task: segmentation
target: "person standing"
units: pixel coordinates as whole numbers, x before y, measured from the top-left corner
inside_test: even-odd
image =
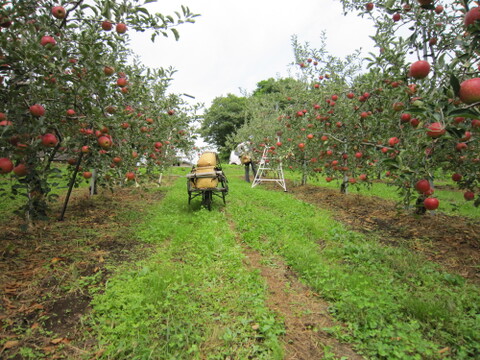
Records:
[[[244,165],[245,169],[245,181],[250,182],[250,166],[252,169],[253,175],[255,178],[256,174],[256,170],[255,165],[253,159],[253,153],[251,147],[251,143],[249,142],[241,142],[237,147],[235,151],[235,154],[240,157],[241,163]]]

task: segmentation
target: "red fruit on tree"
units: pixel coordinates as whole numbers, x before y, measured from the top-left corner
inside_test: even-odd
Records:
[[[86,172],[83,172],[83,177],[86,179],[88,179],[92,177],[92,172],[88,171],[84,171]]]
[[[430,71],[430,65],[427,61],[423,60],[419,60],[411,64],[408,75],[416,79],[422,79],[428,76],[428,75]]]
[[[464,194],[464,198],[466,201],[470,201],[474,199],[475,195],[474,192],[470,191],[466,191]]]
[[[405,113],[401,114],[400,118],[402,122],[410,122],[411,118],[411,115],[408,113]]]
[[[444,11],[444,7],[441,5],[437,5],[435,8],[435,13],[440,14]]]
[[[19,164],[13,168],[13,171],[16,176],[21,177],[25,176],[28,174],[28,170],[25,164],[23,163],[21,163]]]
[[[426,198],[423,203],[425,208],[428,210],[436,210],[439,206],[439,200],[436,198]]]
[[[417,181],[417,183],[415,184],[415,188],[418,192],[423,194],[428,192],[431,189],[429,181],[425,179],[424,179]]]
[[[103,70],[105,75],[110,76],[114,74],[115,73],[115,69],[113,67],[109,66],[105,66]]]
[[[365,3],[365,7],[367,11],[372,11],[374,7],[374,4],[370,2],[366,4]]]
[[[460,181],[462,179],[462,175],[457,173],[453,173],[455,174],[452,174],[452,180],[456,182]]]
[[[76,113],[74,109],[69,109],[66,111],[66,115],[69,116],[74,116]]]
[[[476,102],[480,102],[480,78],[474,78],[463,81],[460,85],[460,89],[458,95],[461,101],[466,104],[471,104]]]
[[[108,136],[100,136],[97,141],[98,141],[99,146],[103,148],[104,149],[109,149],[112,145],[113,144],[111,138]]]
[[[106,31],[110,31],[111,30],[113,26],[111,22],[104,20],[106,21],[103,21],[101,25],[102,29]]]
[[[419,119],[415,118],[414,118],[410,120],[410,123],[412,127],[416,127],[418,126],[420,122]]]
[[[64,7],[60,6],[54,6],[51,11],[52,14],[55,18],[60,19],[64,19],[66,16],[66,11]]]
[[[123,23],[118,23],[116,26],[116,32],[120,34],[122,34],[126,32],[127,30],[127,26]]]
[[[460,142],[462,143],[457,143],[455,147],[457,151],[461,151],[467,149],[468,147],[468,145],[464,142]]]
[[[126,175],[126,179],[130,181],[134,180],[135,178],[135,173],[133,172],[127,172]]]
[[[398,22],[401,18],[401,15],[399,13],[395,13],[392,17],[392,18],[394,22]]]
[[[388,142],[391,147],[392,147],[399,143],[400,141],[397,137],[394,137],[390,138]]]
[[[51,133],[46,133],[48,134],[44,134],[41,139],[43,145],[47,147],[55,147],[58,143],[58,141],[57,136]]]
[[[464,23],[465,27],[472,25],[479,20],[480,20],[480,7],[473,7],[466,13],[464,19]]]
[[[43,36],[41,39],[40,44],[44,47],[52,47],[56,45],[56,40],[51,36]]]
[[[442,136],[446,131],[443,125],[444,124],[438,123],[440,122],[436,122],[431,124],[426,128],[428,129],[427,134],[427,136],[434,138],[436,138]]]
[[[30,106],[29,110],[32,115],[36,117],[40,117],[45,115],[45,109],[42,105],[38,104],[37,104]]]
[[[118,79],[117,80],[117,86],[121,87],[125,87],[128,83],[128,80],[126,78],[122,77]]]
[[[8,158],[7,158],[3,157],[5,158],[0,158],[0,174],[7,174],[11,172],[13,170],[14,166],[13,162]]]

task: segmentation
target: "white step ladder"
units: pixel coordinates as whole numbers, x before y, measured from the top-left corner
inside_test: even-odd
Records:
[[[272,166],[267,155],[268,151],[268,147],[266,146],[259,164],[256,174],[252,183],[252,188],[261,183],[266,182],[274,182],[278,184],[283,188],[285,192],[287,191],[286,186],[284,175],[281,162],[280,161],[276,167]]]

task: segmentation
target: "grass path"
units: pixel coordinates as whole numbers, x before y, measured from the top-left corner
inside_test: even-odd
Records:
[[[341,357],[353,359],[359,357],[350,348],[340,342],[354,343],[358,353],[363,353],[369,358],[405,359],[445,358],[467,359],[480,353],[479,290],[458,277],[445,273],[419,256],[401,248],[390,248],[377,241],[346,229],[334,221],[328,212],[295,199],[289,194],[269,191],[260,187],[253,189],[240,179],[239,172],[228,174],[231,189],[226,207],[216,198],[211,212],[201,209],[197,201],[188,207],[185,181],[181,178],[138,227],[137,234],[140,240],[158,245],[158,252],[133,268],[125,269],[109,281],[105,293],[95,298],[92,322],[100,343],[100,350],[105,358],[153,359],[267,359],[298,358],[297,353],[329,359]],[[296,273],[305,285],[298,283]]]

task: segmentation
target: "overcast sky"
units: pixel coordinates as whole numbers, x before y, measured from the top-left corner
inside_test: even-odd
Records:
[[[340,2],[335,0],[304,0],[300,1],[278,0],[160,0],[150,5],[148,10],[166,15],[181,10],[181,5],[188,6],[192,12],[200,15],[194,24],[179,25],[180,39],[177,43],[173,37],[156,39],[155,43],[151,43],[146,33],[130,34],[133,49],[141,58],[143,63],[150,67],[164,67],[173,66],[177,71],[170,92],[192,94],[197,102],[203,102],[208,107],[216,96],[224,96],[229,93],[241,95],[241,88],[251,93],[259,81],[278,76],[288,76],[289,63],[294,61],[291,39],[292,35],[296,35],[301,43],[308,41],[313,48],[319,47],[321,31],[325,30],[327,37],[327,50],[333,55],[340,57],[350,54],[356,49],[362,48],[363,55],[373,50],[373,42],[369,37],[374,32],[371,21],[352,15],[344,16]]]

